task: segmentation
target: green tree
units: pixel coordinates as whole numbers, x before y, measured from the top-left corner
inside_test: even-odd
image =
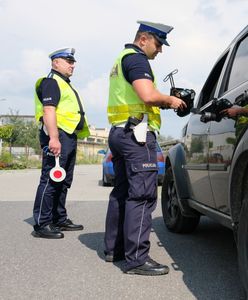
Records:
[[[38,137],[38,127],[34,121],[24,121],[24,119],[20,118],[18,111],[10,110],[10,115],[9,113],[7,121],[8,125],[3,125],[6,126],[10,126],[7,128],[11,128],[11,131],[9,131],[9,135],[4,139],[3,140],[7,142],[9,146],[10,152],[11,154],[11,150],[13,146],[25,147],[25,152],[26,156],[29,156],[30,147],[34,149],[36,153],[40,153],[40,149]]]
[[[235,145],[236,141],[236,138],[228,137],[226,140],[227,144]]]
[[[7,118],[8,118],[6,122],[10,126],[12,126],[12,131],[10,136],[7,141],[9,148],[10,153],[12,152],[11,150],[15,143],[18,138],[19,135],[21,135],[21,127],[23,126],[24,122],[23,120],[19,118],[18,111],[16,111],[10,110],[10,113]]]
[[[191,154],[196,153],[201,153],[203,152],[203,148],[204,148],[203,142],[201,138],[194,138],[191,143]]]
[[[38,136],[38,127],[35,122],[31,121],[30,121],[20,125],[19,128],[21,134],[18,135],[15,141],[15,145],[18,146],[25,147],[25,152],[26,156],[29,156],[30,148],[33,148],[37,154],[38,153],[40,152],[40,148]]]
[[[0,139],[2,139],[2,141],[8,144],[10,151],[11,153],[11,142],[13,134],[14,128],[14,126],[9,124],[5,125],[0,126]]]

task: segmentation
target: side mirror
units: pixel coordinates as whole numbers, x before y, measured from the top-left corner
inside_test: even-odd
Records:
[[[199,109],[195,107],[191,108],[190,112],[194,114],[200,114],[200,109]]]
[[[106,151],[102,149],[100,151],[99,149],[97,153],[101,155],[105,155],[106,153]]]

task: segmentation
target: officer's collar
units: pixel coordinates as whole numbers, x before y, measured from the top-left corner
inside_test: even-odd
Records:
[[[53,69],[52,68],[51,72],[59,76],[68,83],[70,83],[70,79],[67,77],[63,75],[59,72]]]
[[[130,49],[130,48],[135,50],[139,53],[146,55],[141,48],[134,44],[125,44],[125,49],[128,49],[126,48]]]

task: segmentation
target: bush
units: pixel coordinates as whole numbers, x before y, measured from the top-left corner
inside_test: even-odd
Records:
[[[18,162],[21,164],[26,166],[26,168],[41,168],[41,161],[42,160],[33,158],[29,157],[25,156],[27,155],[23,155],[19,157]]]
[[[86,155],[80,151],[77,152],[76,164],[97,164],[101,163],[102,159],[102,156],[98,155]]]
[[[41,166],[41,161],[36,159],[31,159],[24,155],[17,157],[14,156],[10,153],[4,150],[0,156],[0,170],[8,169],[16,169],[35,168],[40,168]]]
[[[5,151],[4,150],[0,156],[0,163],[3,164],[11,164],[13,161],[13,157],[10,152]]]
[[[41,168],[41,159],[33,158],[34,157],[29,157],[25,155],[15,156],[10,153],[4,150],[0,156],[0,170],[2,170],[7,169],[5,170],[14,169],[36,168]],[[77,155],[76,164],[100,164],[102,161],[102,156],[100,155],[87,155],[79,151],[78,151]]]

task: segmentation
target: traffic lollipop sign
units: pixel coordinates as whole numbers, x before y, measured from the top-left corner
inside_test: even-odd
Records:
[[[64,180],[66,176],[66,174],[65,170],[61,167],[60,168],[59,160],[59,156],[55,157],[55,167],[51,169],[50,174],[50,178],[55,182],[60,182]]]

